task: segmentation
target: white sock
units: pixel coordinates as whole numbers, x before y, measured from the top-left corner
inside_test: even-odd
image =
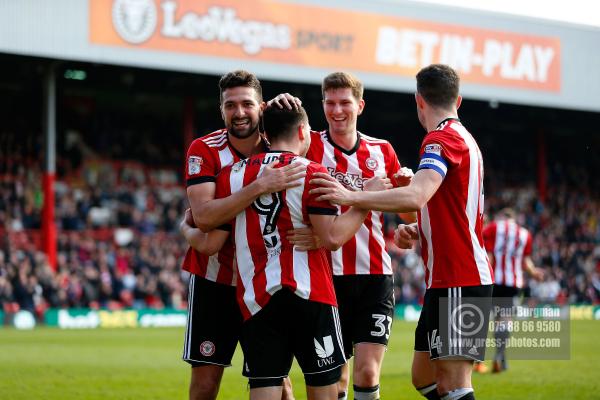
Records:
[[[354,386],[354,399],[357,400],[379,400],[379,385],[373,387],[367,388],[362,388],[355,385]]]
[[[442,397],[442,400],[457,400],[461,398],[466,394],[474,392],[473,388],[461,388],[450,391],[446,395]]]

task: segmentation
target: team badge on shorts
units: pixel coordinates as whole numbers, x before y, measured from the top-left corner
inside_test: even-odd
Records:
[[[207,357],[213,355],[215,351],[215,346],[213,342],[209,341],[205,341],[200,344],[200,351],[202,355]]]
[[[370,158],[367,158],[366,163],[367,168],[373,171],[377,170],[378,166],[378,160],[372,157],[368,157]]]
[[[201,169],[201,165],[203,164],[203,158],[198,156],[190,156],[188,159],[188,174],[190,175],[194,175],[200,173]]]

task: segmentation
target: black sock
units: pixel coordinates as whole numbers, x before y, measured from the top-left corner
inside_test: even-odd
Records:
[[[417,389],[422,396],[429,400],[437,400],[441,399],[441,398],[437,392],[437,386],[436,382],[431,384]]]

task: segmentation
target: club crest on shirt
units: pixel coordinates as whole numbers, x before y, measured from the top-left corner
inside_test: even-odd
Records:
[[[376,171],[378,167],[378,163],[377,159],[373,158],[374,157],[370,157],[366,159],[366,165],[369,170]]]
[[[201,165],[203,164],[203,158],[198,156],[190,156],[188,159],[188,174],[190,175],[194,175],[200,173],[201,169]]]
[[[203,356],[211,356],[214,354],[215,350],[215,346],[213,342],[209,341],[205,341],[200,344],[200,351]]]
[[[432,153],[437,155],[441,155],[442,148],[440,144],[428,144],[430,145],[426,145],[424,151],[426,153]]]

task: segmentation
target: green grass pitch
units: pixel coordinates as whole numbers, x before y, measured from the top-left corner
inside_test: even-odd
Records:
[[[0,328],[0,400],[21,399],[186,399],[189,368],[180,358],[184,329],[141,329],[87,330],[69,331],[45,328],[28,331]],[[597,342],[600,323],[593,321],[573,321],[571,328],[571,361],[512,361],[508,372],[498,375],[473,375],[477,399],[600,399],[600,347]],[[391,342],[382,371],[381,388],[382,399],[421,399],[411,386],[410,377],[414,323],[395,321]],[[238,348],[233,367],[227,369],[222,384],[219,399],[248,399],[246,382],[241,375],[241,352]],[[295,365],[291,375],[297,400],[305,398],[302,375]]]

